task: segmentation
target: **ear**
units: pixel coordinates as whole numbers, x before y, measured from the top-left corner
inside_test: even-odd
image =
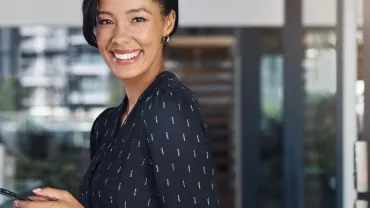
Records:
[[[173,9],[168,15],[168,16],[165,17],[165,22],[164,27],[163,36],[167,36],[168,35],[173,31],[175,25],[176,17],[177,19],[176,13]]]

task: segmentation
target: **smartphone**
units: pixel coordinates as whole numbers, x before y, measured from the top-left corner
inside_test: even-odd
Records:
[[[8,190],[0,188],[0,194],[8,197],[14,200],[19,200],[28,201],[32,201],[26,197],[20,195],[12,192]]]

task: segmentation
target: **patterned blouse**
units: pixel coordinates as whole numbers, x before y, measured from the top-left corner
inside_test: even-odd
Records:
[[[81,183],[79,198],[80,202],[87,208],[138,208],[151,207],[162,208],[219,207],[219,195],[214,178],[214,170],[211,163],[210,140],[204,120],[200,111],[200,107],[193,93],[179,81],[172,72],[162,72],[144,92],[122,126],[120,125],[122,116],[127,107],[127,96],[118,107],[108,108],[100,114],[93,124],[91,135],[91,163]]]

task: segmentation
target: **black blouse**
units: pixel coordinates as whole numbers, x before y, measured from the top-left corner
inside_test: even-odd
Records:
[[[201,207],[219,207],[219,195],[214,178],[214,171],[211,161],[210,143],[206,125],[200,111],[200,107],[193,93],[179,81],[175,75],[170,72],[162,72],[140,97],[121,128],[120,124],[121,118],[127,107],[127,96],[118,107],[107,109],[98,116],[93,125],[91,133],[91,152],[92,158],[90,166],[82,180],[80,190],[79,201],[87,208],[131,208],[154,207],[178,208]]]

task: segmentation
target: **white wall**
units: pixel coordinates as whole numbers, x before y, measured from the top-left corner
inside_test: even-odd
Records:
[[[283,13],[284,9],[283,4],[284,0],[188,0],[180,0],[180,22],[181,26],[282,26],[284,17]],[[39,24],[62,25],[75,25],[77,26],[81,24],[81,4],[82,0],[0,0],[0,26],[9,25]],[[303,0],[304,9],[303,16],[303,21],[306,26],[334,26],[336,15],[336,0]]]

